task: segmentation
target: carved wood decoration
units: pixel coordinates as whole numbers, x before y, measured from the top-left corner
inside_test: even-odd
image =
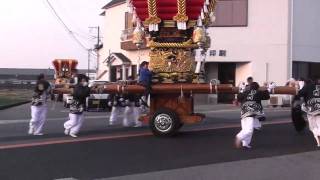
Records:
[[[191,53],[191,51],[183,49],[177,49],[171,48],[167,49],[163,49],[157,48],[159,49],[155,49],[150,52],[150,59],[152,59],[152,61],[150,61],[150,68],[151,66],[153,72],[158,73],[174,73],[172,72],[181,73],[189,73],[193,71],[194,63],[194,59]]]

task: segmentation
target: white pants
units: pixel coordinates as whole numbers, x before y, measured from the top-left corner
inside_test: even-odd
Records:
[[[254,120],[254,129],[258,129],[262,128],[262,125],[260,121],[258,120],[260,119],[254,118],[257,120]]]
[[[111,112],[109,120],[109,124],[112,125],[116,124],[118,122],[119,118],[119,116],[122,112],[123,111],[123,107],[121,107],[113,106]]]
[[[130,106],[125,107],[124,114],[123,122],[123,126],[127,126],[126,127],[134,125],[139,126],[143,125],[142,124],[139,120],[140,112],[140,108],[135,106],[133,102]]]
[[[37,134],[42,133],[43,126],[46,120],[47,114],[47,107],[46,105],[42,105],[40,106],[31,106],[31,117],[32,117],[29,123],[29,128],[32,129],[33,134]]]
[[[307,115],[307,117],[309,124],[309,126],[310,132],[311,130],[316,140],[318,145],[320,144],[318,137],[320,137],[320,118],[319,114],[318,116]]]
[[[80,129],[82,126],[84,119],[84,115],[82,114],[75,114],[69,113],[69,120],[64,123],[64,128],[68,130],[69,130],[70,135],[71,134],[75,134],[76,135],[80,130]]]
[[[241,126],[242,130],[235,136],[238,138],[242,141],[242,145],[244,146],[248,146],[250,145],[253,133],[255,127],[258,127],[260,125],[261,128],[261,125],[259,121],[259,120],[253,117],[247,117],[242,119],[241,120]]]

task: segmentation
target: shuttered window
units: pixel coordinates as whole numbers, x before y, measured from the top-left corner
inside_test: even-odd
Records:
[[[215,12],[216,17],[216,21],[210,26],[219,26],[223,27],[232,26],[247,26],[248,24],[248,0],[218,0]]]
[[[134,27],[132,22],[133,16],[133,14],[128,12],[125,12],[125,29],[130,29]]]

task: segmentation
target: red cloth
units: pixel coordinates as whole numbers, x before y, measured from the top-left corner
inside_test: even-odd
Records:
[[[77,61],[71,60],[73,61],[65,60],[61,60],[61,64],[59,67],[59,62],[60,61],[57,60],[53,61],[53,64],[56,71],[60,71],[60,68],[65,67],[67,67],[72,70],[72,69],[76,69],[76,67],[78,63]]]
[[[157,12],[159,17],[163,20],[172,20],[173,18],[177,13],[177,1],[175,0],[157,0]],[[189,20],[197,20],[200,15],[201,11],[203,7],[204,3],[205,0],[188,0],[186,1],[187,9],[187,15],[189,18]],[[132,0],[133,5],[136,9],[137,15],[142,21],[149,17],[147,0]]]

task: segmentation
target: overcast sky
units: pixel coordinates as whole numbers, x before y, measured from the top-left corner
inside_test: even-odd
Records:
[[[56,18],[45,0],[2,0],[0,7],[0,68],[52,68],[52,60],[58,58],[71,58],[79,60],[79,68],[87,68],[87,51],[77,44],[70,35]],[[102,12],[101,8],[111,0],[49,0],[63,20],[70,28],[81,42],[88,48],[92,48],[96,40],[90,36],[96,35],[96,31],[89,32],[89,26],[97,26],[102,24],[103,18],[98,15]],[[95,57],[92,57],[92,63],[95,63]]]

